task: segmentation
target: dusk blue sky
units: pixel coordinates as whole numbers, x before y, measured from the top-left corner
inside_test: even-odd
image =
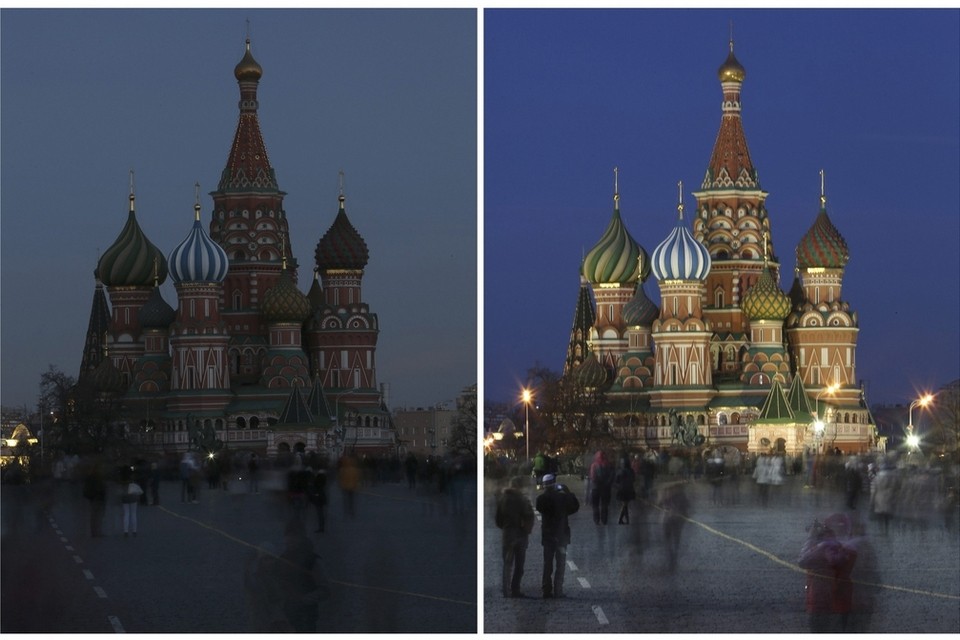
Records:
[[[390,407],[451,405],[464,387],[477,382],[477,22],[474,10],[433,11],[293,10],[3,10],[0,14],[0,113],[2,117],[1,266],[2,404],[35,407],[41,373],[51,364],[75,377],[79,369],[94,289],[93,272],[99,255],[113,243],[127,219],[128,171],[135,170],[137,218],[147,237],[166,255],[188,234],[193,222],[194,182],[200,182],[203,221],[209,223],[213,192],[227,159],[238,117],[239,90],[232,71],[242,57],[249,18],[253,55],[264,69],[259,88],[259,118],[269,157],[283,191],[302,292],[311,283],[315,245],[337,215],[338,171],[344,170],[347,215],[369,245],[370,258],[363,281],[363,297],[379,317],[378,382],[390,384]],[[164,299],[175,308],[177,299],[169,281],[163,288]]]
[[[578,295],[580,259],[604,233],[613,209],[613,168],[619,167],[620,210],[629,232],[650,253],[676,224],[677,181],[684,182],[684,200],[691,212],[720,126],[722,93],[716,72],[727,56],[732,20],[736,56],[747,72],[742,89],[742,118],[751,156],[764,190],[784,291],[792,284],[796,245],[812,224],[819,210],[820,170],[824,169],[828,214],[850,247],[842,294],[860,318],[856,375],[866,383],[868,403],[903,403],[960,377],[958,255],[960,228],[960,20],[959,10],[633,10],[487,11],[485,15],[484,155],[484,376],[486,399],[517,403],[528,369],[537,363],[561,372]],[[651,276],[645,291],[659,303],[657,280]]]

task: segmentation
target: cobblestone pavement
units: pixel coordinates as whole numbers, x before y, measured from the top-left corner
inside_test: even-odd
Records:
[[[140,506],[138,536],[124,538],[118,495],[110,496],[104,523],[105,538],[90,538],[88,505],[81,496],[79,483],[2,487],[2,610],[0,632],[119,632],[218,633],[245,632],[260,628],[251,619],[251,598],[265,600],[262,592],[252,593],[245,579],[259,554],[281,555],[285,548],[285,526],[290,514],[280,474],[262,481],[259,494],[249,493],[245,483],[231,483],[228,491],[203,488],[197,504],[181,502],[179,482],[162,482],[160,506]],[[325,533],[315,533],[317,517],[312,505],[306,512],[307,534],[319,558],[313,574],[321,587],[314,602],[317,632],[471,633],[477,630],[476,484],[467,485],[464,508],[455,513],[446,496],[425,495],[396,482],[367,486],[358,492],[354,517],[347,516],[335,481],[329,490],[328,523]]]
[[[629,525],[617,525],[617,507],[612,504],[609,525],[594,525],[579,477],[559,476],[581,498],[581,510],[571,518],[572,541],[569,547],[564,599],[541,599],[539,587],[543,561],[539,525],[530,537],[523,583],[526,599],[504,598],[500,592],[500,533],[493,523],[494,495],[500,484],[486,480],[484,496],[484,633],[630,632],[801,633],[810,631],[804,604],[805,572],[795,565],[812,520],[845,510],[842,495],[803,487],[798,477],[790,477],[785,485],[776,487],[767,509],[760,507],[752,482],[742,480],[738,488],[725,487],[725,504],[714,504],[712,490],[704,481],[686,484],[694,509],[684,529],[678,568],[670,572],[660,534],[660,513],[654,505],[634,503]],[[908,633],[915,632],[960,633],[960,538],[955,520],[951,534],[938,522],[925,531],[893,527],[888,535],[881,535],[878,524],[868,519],[853,576],[857,611],[852,623],[858,631]],[[533,502],[536,494],[532,486],[528,494]]]

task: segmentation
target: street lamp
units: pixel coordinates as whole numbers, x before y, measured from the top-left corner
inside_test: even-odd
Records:
[[[909,406],[908,413],[907,438],[907,443],[911,451],[916,450],[919,444],[919,437],[914,432],[914,427],[912,419],[912,412],[914,407],[917,406],[925,407],[931,403],[934,396],[928,393],[912,401]]]
[[[354,387],[343,391],[335,395],[335,413],[331,418],[335,425],[335,434],[337,438],[337,452],[338,458],[342,453],[341,448],[346,436],[345,431],[341,428],[339,420],[339,401],[342,396],[361,389],[358,387]]]
[[[826,387],[819,392],[815,399],[815,411],[814,434],[817,445],[818,453],[822,453],[822,441],[826,424],[819,418],[819,399],[825,394],[833,395],[839,389],[840,385],[835,383]]]
[[[532,393],[529,389],[525,388],[522,391],[522,400],[525,406],[525,428],[524,433],[526,444],[526,460],[528,463],[530,459],[529,450],[530,437],[529,428],[529,405],[532,398]]]

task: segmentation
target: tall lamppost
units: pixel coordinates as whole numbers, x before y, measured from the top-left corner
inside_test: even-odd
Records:
[[[919,445],[919,437],[914,434],[914,427],[912,419],[912,412],[914,407],[917,406],[925,407],[931,403],[933,399],[933,395],[928,393],[912,401],[909,406],[908,413],[907,438],[907,443],[911,451],[913,451],[917,449]]]
[[[337,438],[337,452],[338,458],[342,453],[341,448],[346,436],[345,430],[341,429],[339,418],[339,401],[342,396],[360,389],[359,387],[354,387],[350,389],[345,390],[335,395],[335,413],[331,417],[336,426],[335,427],[334,431]]]
[[[526,448],[526,460],[528,463],[530,459],[529,450],[530,437],[529,426],[529,405],[532,398],[532,393],[529,389],[525,388],[522,391],[522,400],[525,406],[525,428],[524,432]]]
[[[815,399],[815,420],[814,424],[815,434],[815,440],[817,444],[818,453],[822,453],[822,441],[826,424],[819,418],[819,399],[825,394],[833,395],[839,389],[840,385],[835,383],[826,387],[819,392]]]

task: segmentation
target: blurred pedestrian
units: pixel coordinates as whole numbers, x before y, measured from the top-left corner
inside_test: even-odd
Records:
[[[160,503],[160,487],[161,473],[157,462],[150,463],[150,469],[148,483],[152,502],[152,506],[158,506]]]
[[[338,480],[343,496],[344,511],[347,516],[353,517],[355,513],[355,495],[360,483],[360,470],[357,460],[350,454],[346,454],[341,458],[338,473]]]
[[[292,521],[304,528],[306,520],[306,509],[310,499],[311,486],[313,479],[311,472],[303,466],[302,460],[298,455],[287,475],[287,497],[291,509]]]
[[[593,513],[594,524],[602,524],[606,525],[608,520],[609,504],[611,500],[613,483],[616,471],[603,450],[597,450],[590,468],[588,478],[588,494]]]
[[[723,496],[722,492],[724,477],[724,460],[719,449],[711,455],[706,464],[706,468],[705,475],[711,487],[711,495],[712,505],[723,505]]]
[[[542,594],[544,598],[564,598],[563,584],[566,561],[566,555],[571,535],[568,517],[579,510],[580,505],[575,495],[563,485],[557,483],[554,474],[546,474],[542,479],[544,490],[536,499],[536,509],[542,516],[541,529],[543,556]]]
[[[894,465],[887,461],[883,461],[871,485],[871,511],[879,520],[883,534],[888,535],[890,521],[897,510],[896,506],[899,481],[899,475]]]
[[[418,462],[416,456],[411,452],[408,454],[404,464],[408,483],[408,489],[415,489],[418,466]]]
[[[617,469],[614,481],[616,496],[621,505],[619,513],[618,524],[629,524],[629,503],[636,498],[636,493],[634,485],[635,477],[635,473],[630,463],[629,457],[625,455],[621,458],[619,470]]]
[[[85,474],[83,481],[83,496],[90,502],[90,531],[92,537],[104,537],[102,526],[106,508],[106,501],[107,487],[102,468],[99,462],[93,462]]]
[[[523,492],[527,479],[522,476],[515,476],[510,480],[510,485],[501,492],[496,503],[495,523],[502,531],[502,592],[504,597],[525,598],[521,590],[521,581],[524,571],[525,558],[529,537],[535,523],[535,518],[532,505]]]
[[[857,505],[864,481],[860,463],[856,456],[850,456],[844,466],[844,474],[846,505],[848,509],[855,510]]]
[[[327,503],[327,480],[326,469],[321,467],[316,472],[312,479],[311,494],[311,500],[316,508],[318,519],[318,526],[315,532],[320,533],[325,532],[325,511]]]
[[[250,457],[247,464],[248,480],[249,493],[259,494],[259,486],[258,482],[259,478],[259,461],[256,453],[251,453]]]
[[[671,571],[675,570],[678,560],[682,530],[691,513],[691,506],[685,490],[685,482],[672,482],[662,486],[659,493],[657,503],[661,510],[661,522],[669,569]]]
[[[181,481],[181,502],[197,503],[197,488],[195,483],[196,479],[196,466],[191,452],[185,452],[182,456],[180,463],[179,469]]]
[[[807,571],[805,599],[811,633],[846,632],[853,599],[853,587],[851,575],[857,556],[856,548],[839,540],[837,529],[845,528],[849,533],[849,520],[844,514],[834,514],[823,522],[815,521],[809,529],[810,535],[802,547],[798,564]]]
[[[123,524],[124,538],[131,534],[135,537],[137,534],[138,523],[137,518],[138,505],[144,492],[139,484],[131,479],[126,485],[121,496],[121,500],[123,512]]]
[[[643,480],[641,496],[644,500],[649,500],[652,494],[655,476],[657,469],[658,461],[656,453],[650,449],[644,456],[641,461],[641,467],[640,474]]]

